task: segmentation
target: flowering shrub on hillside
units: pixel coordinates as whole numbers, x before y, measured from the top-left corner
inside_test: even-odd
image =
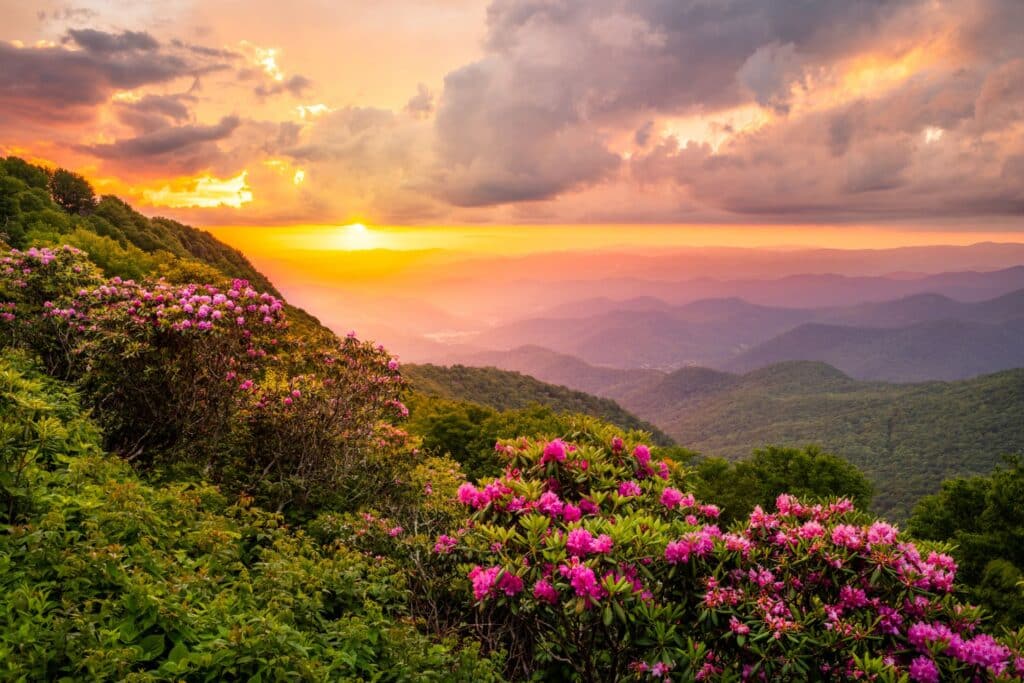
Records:
[[[290,335],[282,301],[236,278],[226,288],[210,284],[172,285],[163,281],[141,283],[120,278],[102,279],[81,250],[66,248],[9,252],[0,265],[1,325],[14,343],[40,354],[50,373],[77,381],[94,408],[108,447],[139,464],[185,466],[199,471],[203,477],[260,496],[261,502],[276,507],[310,505],[315,497],[357,494],[371,497],[377,489],[347,475],[367,469],[374,453],[399,446],[402,438],[388,423],[403,416],[405,408],[398,400],[404,385],[396,361],[381,347],[349,337],[326,348],[297,350],[304,342]]]
[[[1024,674],[1019,640],[1001,642],[980,631],[980,612],[954,599],[955,562],[939,547],[916,547],[893,526],[858,513],[847,499],[812,505],[781,494],[772,513],[757,507],[746,522],[725,530],[716,523],[720,510],[685,493],[682,480],[665,462],[656,462],[643,444],[628,445],[616,438],[606,444],[519,440],[497,444],[508,465],[502,477],[481,485],[464,484],[457,497],[473,516],[460,528],[436,539],[435,552],[461,568],[466,598],[477,606],[480,636],[489,643],[506,647],[519,673],[597,681],[626,677],[689,680],[900,680],[923,681],[1015,678]]]

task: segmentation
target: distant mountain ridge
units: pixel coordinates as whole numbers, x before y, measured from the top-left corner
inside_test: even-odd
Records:
[[[531,372],[537,371],[538,356],[520,349],[538,347],[579,359],[591,366],[625,369],[659,369],[668,371],[694,364],[734,371],[746,371],[785,360],[818,360],[832,364],[856,378],[896,381],[955,380],[1024,365],[1024,288],[985,301],[959,301],[941,294],[921,293],[893,300],[823,308],[797,308],[765,306],[734,297],[701,300],[677,306],[644,298],[615,303],[597,298],[581,305],[581,312],[591,313],[600,306],[638,305],[640,310],[616,309],[590,315],[525,320],[494,328],[469,340],[473,346],[507,350],[512,357],[504,360],[490,352],[452,352],[452,359],[473,364],[484,362]],[[593,370],[579,371],[583,377],[593,376]],[[587,384],[588,390],[599,390],[604,387]]]

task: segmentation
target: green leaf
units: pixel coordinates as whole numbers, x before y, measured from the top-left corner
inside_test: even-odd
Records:
[[[156,634],[147,636],[140,641],[139,644],[143,651],[143,659],[148,661],[157,657],[163,653],[165,646],[165,640],[163,634]]]

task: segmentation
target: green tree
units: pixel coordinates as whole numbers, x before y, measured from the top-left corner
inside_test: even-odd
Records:
[[[954,555],[960,565],[958,577],[970,587],[972,599],[989,608],[1001,624],[1013,627],[1024,625],[1024,596],[1019,586],[1024,568],[1024,461],[1019,457],[1006,457],[1004,466],[985,477],[958,478],[945,481],[938,493],[923,498],[915,508],[909,523],[911,534],[924,539],[945,541],[955,544]]]
[[[772,446],[754,451],[751,458],[732,463],[720,458],[708,458],[697,463],[696,472],[699,481],[696,485],[698,493],[706,499],[714,500],[723,506],[723,520],[730,521],[745,518],[757,504],[766,509],[774,504],[775,500],[781,493],[789,493],[807,500],[821,500],[838,496],[848,497],[863,509],[870,503],[873,491],[871,484],[864,474],[848,461],[812,446],[802,449]]]
[[[86,214],[92,211],[96,205],[96,197],[92,187],[84,177],[65,169],[57,169],[50,178],[49,189],[55,202],[71,214]]]

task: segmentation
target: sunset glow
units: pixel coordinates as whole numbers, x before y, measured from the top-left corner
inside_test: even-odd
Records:
[[[0,63],[27,88],[4,88],[0,150],[82,170],[93,183],[146,209],[199,225],[272,226],[364,223],[397,226],[632,225],[680,226],[679,243],[848,244],[915,242],[928,232],[955,243],[1020,230],[1019,162],[1024,147],[1019,100],[1022,56],[1011,21],[984,2],[917,0],[859,13],[823,6],[798,22],[780,5],[753,3],[748,23],[713,10],[698,19],[610,0],[575,7],[557,22],[540,9],[508,0],[431,3],[429,7],[400,0],[365,6],[257,2],[241,16],[226,3],[147,3],[112,20],[99,2],[86,2],[77,14],[1,0]],[[92,60],[73,98],[48,88],[67,59]],[[376,234],[336,242],[363,250],[387,244]],[[769,237],[746,226],[772,225]],[[766,26],[764,36],[747,35],[753,25]],[[771,34],[786,24],[797,27],[792,34]],[[640,90],[634,74],[649,74]],[[474,240],[453,234],[450,244]]]

